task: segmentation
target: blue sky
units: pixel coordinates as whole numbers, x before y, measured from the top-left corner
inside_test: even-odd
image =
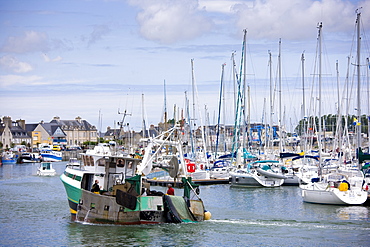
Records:
[[[197,120],[214,124],[217,117],[222,64],[226,63],[224,75],[226,111],[225,122],[233,124],[231,65],[231,53],[236,51],[236,64],[240,64],[243,29],[247,29],[247,82],[251,89],[251,122],[261,122],[263,115],[270,115],[268,51],[272,52],[274,80],[276,84],[278,45],[280,37],[282,41],[282,100],[285,124],[290,130],[301,117],[302,92],[301,77],[301,53],[305,53],[305,64],[307,108],[310,100],[315,98],[315,91],[311,92],[315,63],[317,39],[317,23],[323,22],[323,61],[325,74],[323,82],[325,100],[323,113],[336,113],[336,64],[338,60],[342,86],[347,72],[347,56],[355,56],[354,38],[355,32],[356,8],[361,7],[364,41],[370,28],[370,1],[318,0],[281,0],[247,1],[239,0],[120,0],[0,0],[0,115],[25,120],[29,123],[52,120],[55,115],[67,120],[80,116],[104,131],[107,126],[115,127],[115,123],[123,118],[117,112],[127,110],[131,115],[126,117],[125,122],[129,124],[131,129],[139,130],[144,116],[148,124],[156,124],[163,119],[164,101],[163,85],[166,81],[166,99],[169,118],[173,118],[175,107],[178,115],[185,109],[185,91],[192,105],[192,86],[191,59],[194,59],[194,76],[197,88],[195,100]],[[363,49],[365,53],[364,58],[369,57],[369,51],[365,42]],[[366,99],[361,112],[369,112]],[[279,116],[275,99],[274,116]],[[352,104],[349,111],[356,109]]]

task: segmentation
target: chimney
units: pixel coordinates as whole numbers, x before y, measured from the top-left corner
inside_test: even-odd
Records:
[[[21,120],[16,120],[16,122],[17,122],[19,127],[21,127],[24,131],[26,129],[25,122],[25,120],[23,120],[19,119]]]
[[[4,125],[9,127],[10,129],[12,125],[12,122],[11,117],[7,116],[5,116],[4,115],[3,120]]]

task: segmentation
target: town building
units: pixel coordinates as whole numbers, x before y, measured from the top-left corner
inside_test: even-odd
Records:
[[[85,142],[98,142],[98,137],[97,128],[85,120],[78,116],[73,120],[61,120],[60,117],[54,117],[50,124],[55,126],[59,126],[59,130],[57,127],[54,132],[54,142],[61,142],[62,138],[65,138],[66,145],[81,145]]]
[[[62,120],[58,117],[54,117],[50,123],[46,123],[42,121],[39,123],[26,124],[25,120],[18,120],[14,121],[8,116],[4,116],[0,121],[0,141],[4,149],[8,149],[16,145],[24,144],[28,147],[33,148],[38,148],[39,144],[47,144],[72,145],[81,145],[85,142],[98,142],[97,128],[84,120],[80,117],[77,117],[73,120]]]

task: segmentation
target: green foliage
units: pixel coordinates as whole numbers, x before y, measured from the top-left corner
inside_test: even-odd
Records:
[[[301,135],[308,131],[308,132],[315,133],[319,131],[319,118],[311,116],[305,119],[301,119],[295,129],[295,132],[299,135]],[[323,131],[333,132],[335,134],[337,130],[338,115],[328,114],[330,115],[325,115],[320,118],[321,122],[321,126]],[[357,117],[353,115],[347,116],[341,116],[341,129],[343,130],[347,123],[348,132],[355,132],[356,126],[354,123]],[[361,125],[361,133],[368,133],[368,119],[366,115],[362,115],[360,121]]]
[[[92,146],[97,145],[97,142],[87,141],[85,143],[84,141],[82,145],[85,146],[94,145]]]

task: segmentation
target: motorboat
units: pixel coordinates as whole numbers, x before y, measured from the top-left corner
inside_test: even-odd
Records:
[[[56,171],[55,170],[52,166],[52,162],[41,162],[39,167],[37,171],[37,175],[40,176],[54,176],[56,175]]]
[[[40,158],[39,154],[32,153],[26,152],[24,152],[20,154],[17,160],[17,163],[21,164],[24,163],[35,163],[40,162]]]

